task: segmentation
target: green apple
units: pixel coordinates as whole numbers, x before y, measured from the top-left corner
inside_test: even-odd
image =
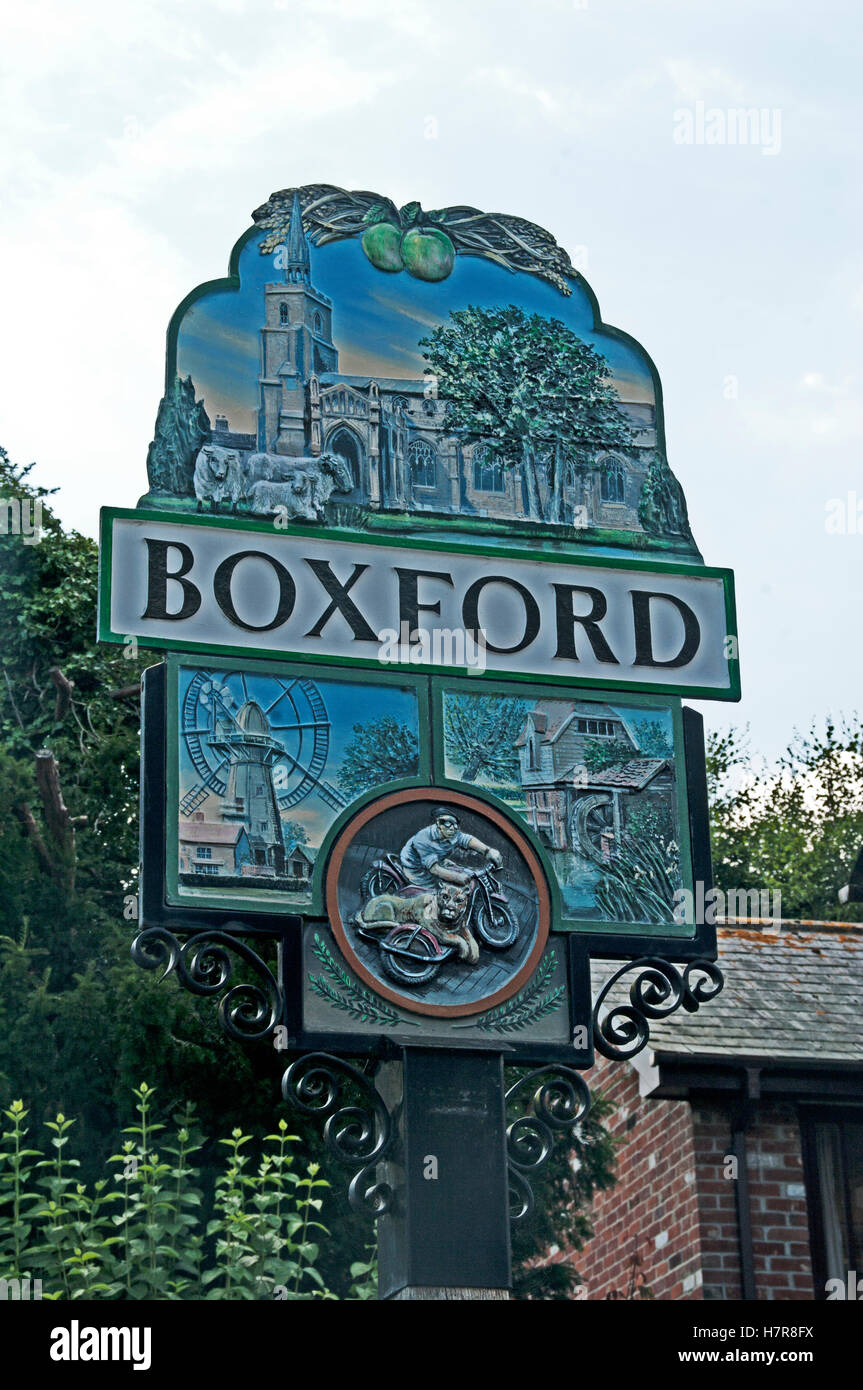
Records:
[[[411,275],[422,280],[434,282],[443,280],[448,277],[453,267],[455,256],[455,249],[451,240],[442,230],[432,227],[410,229],[401,240],[401,254],[405,267]]]
[[[389,222],[381,222],[367,229],[362,236],[361,245],[367,257],[377,269],[387,272],[398,272],[404,268],[404,261],[400,250],[401,230]]]

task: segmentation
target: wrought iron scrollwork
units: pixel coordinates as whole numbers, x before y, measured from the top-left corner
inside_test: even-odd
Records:
[[[348,1062],[326,1053],[308,1053],[294,1061],[285,1072],[282,1081],[282,1094],[286,1100],[308,1115],[324,1118],[324,1139],[330,1152],[345,1164],[360,1165],[349,1183],[348,1195],[351,1206],[358,1210],[370,1210],[376,1219],[390,1209],[393,1196],[391,1186],[375,1179],[375,1167],[389,1152],[394,1142],[394,1130],[391,1119],[383,1100],[364,1074]],[[359,1102],[342,1103],[346,1083],[351,1083],[359,1093]]]
[[[724,987],[724,977],[717,964],[704,960],[692,961],[681,969],[662,959],[648,957],[627,963],[605,983],[595,1003],[593,1014],[594,1043],[596,1050],[609,1059],[626,1060],[636,1055],[649,1042],[650,1032],[649,1020],[664,1019],[681,1007],[695,1013],[702,1004],[715,997]],[[603,1016],[601,1011],[613,989],[622,978],[633,971],[636,976],[629,988],[629,1004],[610,1005]]]
[[[132,957],[140,967],[150,970],[162,969],[161,980],[174,971],[183,986],[193,993],[204,996],[213,996],[225,991],[219,1002],[218,1012],[221,1025],[232,1038],[243,1041],[257,1041],[266,1037],[283,1016],[283,998],[278,983],[269,968],[259,955],[233,933],[247,930],[242,922],[229,922],[221,929],[204,929],[191,933],[186,941],[180,941],[167,927],[159,926],[144,929],[135,938],[131,947]],[[238,957],[255,971],[260,981],[240,981],[230,986],[236,963],[232,957]]]
[[[507,1090],[505,1100],[508,1110],[511,1103],[526,1099],[528,1108],[509,1123],[507,1130],[507,1142],[511,1220],[515,1223],[526,1218],[534,1209],[534,1198],[528,1175],[537,1173],[551,1157],[556,1138],[566,1136],[573,1138],[575,1128],[588,1112],[590,1104],[590,1092],[580,1073],[563,1066],[551,1065],[531,1071]]]

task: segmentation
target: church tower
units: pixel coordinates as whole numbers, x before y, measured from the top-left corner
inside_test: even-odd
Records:
[[[258,451],[299,457],[309,453],[311,444],[308,399],[309,381],[318,374],[338,371],[338,352],[332,340],[332,301],[311,285],[309,246],[303,228],[299,197],[294,193],[287,243],[278,249],[275,264],[283,270],[283,280],[265,285],[265,323],[262,329],[257,440]]]

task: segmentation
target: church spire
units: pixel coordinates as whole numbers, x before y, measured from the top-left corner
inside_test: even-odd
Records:
[[[287,243],[284,274],[286,283],[298,283],[310,284],[310,260],[308,243],[304,234],[300,204],[298,194],[294,192]]]

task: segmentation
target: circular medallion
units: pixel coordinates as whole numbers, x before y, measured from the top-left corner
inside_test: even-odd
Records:
[[[345,826],[333,846],[325,883],[329,920],[344,957],[355,973],[379,994],[411,1011],[434,1016],[469,1016],[509,999],[534,972],[547,940],[550,918],[549,892],[538,857],[522,833],[501,812],[466,794],[440,788],[412,788],[381,797],[361,810]]]

